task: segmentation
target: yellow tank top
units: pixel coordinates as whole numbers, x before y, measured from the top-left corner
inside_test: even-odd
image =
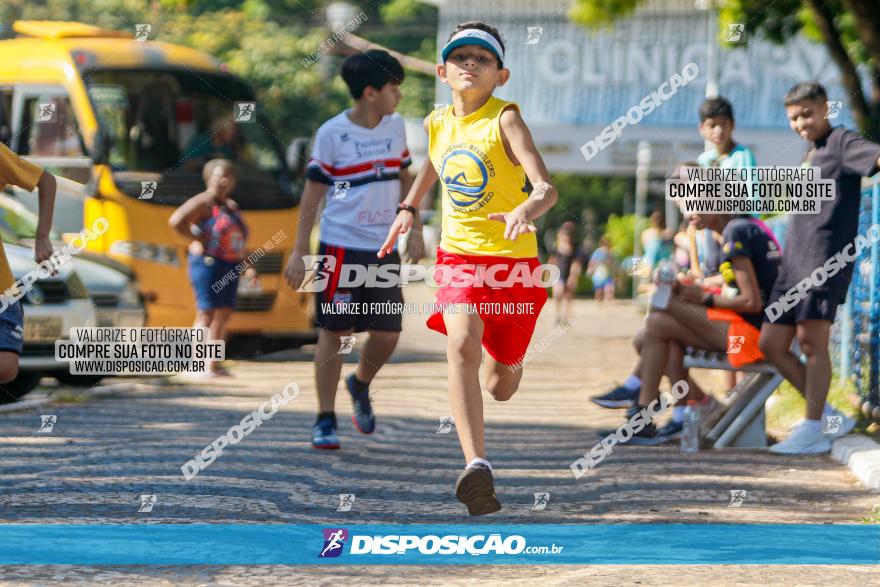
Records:
[[[514,165],[506,154],[501,137],[500,116],[505,107],[512,106],[518,109],[516,104],[490,96],[487,102],[476,111],[464,117],[456,117],[451,106],[436,110],[430,116],[429,139],[429,157],[436,170],[442,186],[442,227],[441,248],[452,253],[520,258],[537,257],[537,240],[534,233],[525,234],[512,241],[504,238],[505,222],[487,219],[490,213],[511,211],[527,199],[528,195],[525,191],[525,173],[521,165]]]

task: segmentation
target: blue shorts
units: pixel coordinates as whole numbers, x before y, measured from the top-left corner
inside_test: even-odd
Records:
[[[20,302],[16,301],[7,307],[0,315],[0,352],[13,352],[20,355],[22,351],[23,341],[23,310]]]
[[[203,311],[221,308],[235,308],[238,282],[239,278],[236,268],[239,263],[226,261],[211,257],[197,256],[190,254],[188,258],[189,268],[189,278],[196,295],[196,304],[198,309]]]

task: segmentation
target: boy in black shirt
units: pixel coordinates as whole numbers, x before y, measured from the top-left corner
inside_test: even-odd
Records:
[[[818,454],[831,451],[830,438],[822,433],[821,420],[831,378],[831,364],[828,347],[830,330],[838,307],[844,300],[852,277],[853,263],[844,261],[835,272],[826,263],[854,242],[857,232],[862,177],[875,174],[880,166],[880,146],[843,127],[831,127],[827,115],[827,93],[818,82],[802,82],[793,87],[785,96],[784,102],[790,127],[810,144],[802,165],[820,168],[822,179],[835,179],[836,193],[834,200],[821,202],[818,214],[791,215],[786,238],[786,250],[781,270],[772,292],[761,330],[760,347],[764,354],[807,399],[807,417],[796,424],[788,438],[769,449],[778,454]],[[795,335],[807,360],[805,365],[789,349]],[[846,419],[844,429],[852,429],[853,421]]]

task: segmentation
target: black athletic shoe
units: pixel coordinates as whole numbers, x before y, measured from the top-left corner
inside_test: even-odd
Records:
[[[622,444],[644,446],[654,446],[666,443],[670,441],[669,437],[660,436],[652,420],[646,424],[643,428],[628,438],[617,443]],[[632,419],[644,406],[634,405],[627,410],[626,421],[628,424]],[[617,434],[618,429],[612,430],[602,430],[598,433],[602,438]]]
[[[594,403],[604,408],[613,409],[628,408],[637,402],[639,395],[639,389],[633,390],[623,386],[618,386],[606,394],[590,398]]]
[[[657,435],[668,438],[670,440],[676,440],[680,439],[683,428],[683,422],[676,422],[671,420],[665,425],[657,430]]]
[[[467,506],[468,513],[473,516],[489,514],[501,510],[501,505],[495,493],[492,474],[488,467],[479,464],[473,467],[467,468],[460,474],[456,484],[456,497]]]
[[[353,404],[353,411],[352,420],[358,431],[364,434],[371,434],[374,432],[376,423],[374,414],[371,405],[368,388],[360,391],[355,391],[355,375],[353,372],[346,380],[346,386],[352,398]]]

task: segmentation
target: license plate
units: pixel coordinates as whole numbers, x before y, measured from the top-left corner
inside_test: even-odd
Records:
[[[51,317],[36,317],[32,318],[26,318],[24,322],[24,340],[29,341],[41,341],[58,339],[61,335],[62,331],[62,322],[61,318]]]

